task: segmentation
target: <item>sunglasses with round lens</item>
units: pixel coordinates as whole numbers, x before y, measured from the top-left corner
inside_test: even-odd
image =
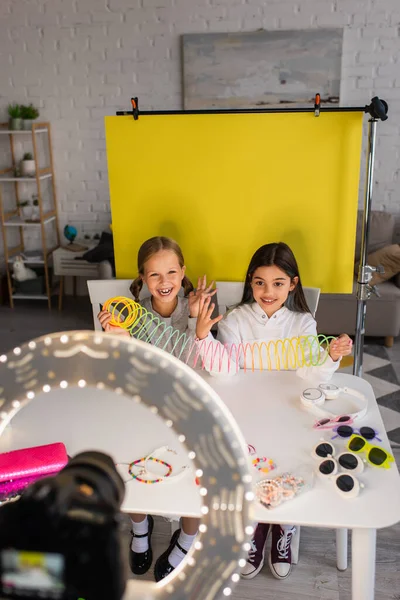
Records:
[[[340,454],[337,458],[338,465],[344,470],[349,471],[353,473],[362,473],[364,470],[364,461],[356,454],[346,451]]]
[[[378,436],[378,432],[372,428],[368,426],[364,426],[359,429],[355,429],[348,425],[339,425],[331,430],[336,433],[331,439],[335,439],[338,437],[345,438],[349,438],[354,434],[358,434],[362,437],[367,440],[371,440],[376,439],[381,442],[382,441]]]
[[[334,476],[334,482],[336,490],[340,495],[347,499],[354,498],[358,496],[361,487],[363,487],[363,484],[360,484],[358,480],[352,474],[348,473],[340,473]]]
[[[335,450],[334,446],[330,442],[326,442],[322,440],[314,447],[312,454],[315,458],[319,459],[323,458],[332,457],[335,455]]]
[[[326,458],[319,463],[318,468],[318,474],[323,476],[326,477],[330,477],[336,474],[338,469],[338,465],[336,460],[332,458]]]
[[[346,451],[341,453],[336,459],[330,456],[322,460],[321,461],[318,466],[318,474],[325,477],[332,477],[338,472],[340,468],[353,474],[358,473],[362,473],[364,469],[364,463],[360,457],[350,452]]]
[[[353,418],[349,415],[341,415],[334,418],[324,418],[316,421],[313,427],[316,429],[331,429],[335,427],[339,424],[349,424],[353,423]]]
[[[364,438],[356,434],[351,436],[347,444],[347,448],[352,452],[357,453],[362,452],[366,452],[366,458],[370,465],[381,468],[389,469],[393,461],[394,463],[394,458],[391,454],[381,447],[372,445]]]

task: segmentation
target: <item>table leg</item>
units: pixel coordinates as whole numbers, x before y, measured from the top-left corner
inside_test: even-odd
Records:
[[[336,529],[336,546],[337,568],[338,570],[343,571],[347,569],[348,563],[348,529]]]
[[[73,296],[76,297],[77,293],[77,277],[75,276],[73,276]]]
[[[296,531],[293,537],[292,536],[291,549],[292,564],[298,565],[299,554],[300,534],[300,526],[296,526]]]
[[[374,600],[375,596],[374,592],[375,584],[375,568],[376,546],[376,529],[361,529],[357,528],[352,530],[352,600]]]
[[[63,294],[64,280],[64,276],[60,276],[59,289],[59,297],[58,308],[60,312],[62,310]]]

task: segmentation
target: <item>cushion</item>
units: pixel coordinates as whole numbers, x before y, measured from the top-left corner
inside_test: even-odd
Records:
[[[395,219],[393,214],[382,211],[371,211],[370,220],[369,242],[368,249],[371,253],[392,243],[393,241],[395,225]],[[363,218],[363,212],[359,211],[358,215],[356,241],[355,256],[355,260],[359,262],[361,250],[361,239]]]
[[[367,259],[367,264],[376,267],[380,265],[384,267],[385,272],[383,274],[373,273],[371,281],[371,285],[376,285],[395,277],[400,271],[400,244],[392,244],[381,249],[369,255]]]

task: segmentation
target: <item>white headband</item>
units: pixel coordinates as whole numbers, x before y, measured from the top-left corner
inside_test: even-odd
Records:
[[[368,409],[368,401],[364,394],[351,388],[345,387],[341,388],[333,384],[322,383],[316,388],[308,388],[302,392],[300,397],[302,405],[319,418],[328,417],[336,417],[338,415],[322,408],[326,400],[336,399],[342,393],[356,397],[363,401],[363,406],[360,410],[353,413],[345,413],[354,420],[363,418],[366,414]]]

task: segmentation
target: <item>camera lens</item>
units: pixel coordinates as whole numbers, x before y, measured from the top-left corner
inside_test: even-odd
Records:
[[[103,453],[95,451],[87,451],[78,454],[70,460],[68,464],[63,470],[64,473],[74,470],[77,477],[81,480],[82,484],[86,483],[93,487],[106,503],[115,508],[119,509],[124,498],[125,492],[124,482],[118,472],[111,457]]]

